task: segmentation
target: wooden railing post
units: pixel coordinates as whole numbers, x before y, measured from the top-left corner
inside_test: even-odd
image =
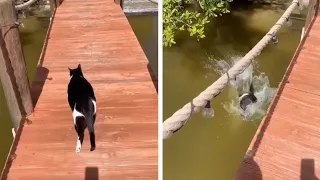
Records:
[[[14,2],[11,0],[1,0],[0,3],[0,70],[0,77],[6,99],[10,113],[13,126],[16,130],[19,125],[20,125],[20,121],[25,117],[29,115],[33,112],[33,107],[29,83],[27,75],[27,70],[25,65],[24,56],[22,50],[19,33],[19,30],[16,24],[16,14],[14,6]]]
[[[123,1],[125,0],[120,0],[120,6],[123,10]]]

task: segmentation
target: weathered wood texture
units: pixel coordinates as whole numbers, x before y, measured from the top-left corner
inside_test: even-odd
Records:
[[[5,174],[9,180],[19,179],[28,180],[44,179],[48,180],[77,179],[85,179],[86,168],[92,167],[93,171],[88,171],[87,177],[95,177],[97,172],[100,179],[157,179],[158,160],[157,95],[147,68],[148,62],[129,24],[120,7],[112,1],[90,0],[86,1],[70,0],[64,0],[56,11],[44,56],[43,62],[38,63],[43,66],[38,68],[32,87],[32,93],[38,93],[42,91],[35,108],[35,112],[30,117],[32,124],[24,124],[17,146],[12,149],[13,161],[8,161]],[[75,153],[76,139],[77,139],[69,106],[67,100],[67,87],[69,80],[68,67],[74,68],[81,62],[84,75],[92,85],[95,91],[97,100],[97,118],[95,127],[97,149],[90,153],[90,145],[87,130],[81,153]]]
[[[301,43],[291,63],[288,68],[284,78],[270,107],[266,116],[261,123],[256,134],[249,147],[247,154],[238,171],[236,177],[237,180],[303,180],[320,179],[320,83],[320,18],[316,18],[304,42]]]
[[[23,54],[20,39],[18,27],[15,25],[16,19],[16,15],[14,7],[14,4],[12,0],[2,0],[0,3],[0,24],[1,28],[0,30],[1,55],[0,59],[1,73],[1,80],[3,87],[6,99],[10,113],[14,129],[19,126],[21,119],[27,115],[30,115],[33,111],[33,106],[32,102],[29,82]]]

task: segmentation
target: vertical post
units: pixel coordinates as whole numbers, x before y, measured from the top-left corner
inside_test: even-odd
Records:
[[[123,10],[123,1],[125,0],[120,0],[120,6]]]
[[[4,92],[10,113],[13,126],[16,131],[20,124],[20,121],[25,117],[29,115],[33,112],[33,106],[31,96],[30,87],[27,75],[27,70],[25,64],[24,58],[20,41],[19,30],[15,23],[17,19],[13,0],[1,0],[0,3],[0,70],[0,78],[3,86]]]
[[[300,39],[300,43],[303,39],[305,34],[305,27],[302,27],[301,38]]]

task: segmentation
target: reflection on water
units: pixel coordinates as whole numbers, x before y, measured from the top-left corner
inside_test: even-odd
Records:
[[[206,33],[207,38],[199,42],[185,34],[181,34],[177,39],[178,45],[164,49],[163,82],[163,102],[164,120],[201,92],[221,76],[216,64],[221,61],[230,65],[237,59],[244,56],[269,30],[283,13],[286,7],[275,8],[270,6],[252,5],[247,5],[232,7],[231,13],[215,19],[207,26]],[[201,113],[193,115],[186,125],[172,137],[164,142],[164,150],[163,169],[165,180],[175,180],[179,179],[188,180],[228,180],[233,179],[234,175],[261,120],[259,113],[251,116],[250,121],[245,121],[234,109],[237,98],[236,89],[230,86],[210,103],[215,111],[214,118],[203,118]],[[275,45],[271,43],[265,47],[261,54],[255,60],[253,67],[253,82],[257,89],[257,96],[261,98],[262,105],[258,108],[264,112],[272,95],[273,91],[281,80],[299,42],[303,21],[293,20],[292,27],[284,26],[278,33],[279,43]]]
[[[20,36],[28,72],[29,81],[32,82],[34,74],[37,64],[42,48],[43,43],[49,23],[49,18],[45,17],[39,17],[32,16],[34,17],[29,17],[23,20],[24,28],[20,28]],[[0,84],[0,117],[1,121],[0,132],[0,147],[1,145],[0,152],[0,169],[2,170],[5,162],[13,139],[11,131],[12,124],[11,123],[10,116],[1,83]]]

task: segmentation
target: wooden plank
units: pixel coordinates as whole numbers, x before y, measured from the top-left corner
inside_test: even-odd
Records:
[[[320,27],[320,19],[316,18],[311,30],[304,43],[299,46],[298,49],[303,48],[292,61],[293,66],[289,68],[272,103],[257,132],[250,145],[247,153],[237,172],[236,177],[237,180],[265,180],[286,179],[290,180],[301,179],[320,179],[320,86],[318,82],[320,81],[320,53],[316,52],[319,49],[320,41],[319,31]]]
[[[5,173],[8,180],[19,179],[29,180],[46,179],[83,179],[87,176],[96,176],[97,172],[99,179],[157,179],[158,159],[157,93],[148,70],[148,62],[129,24],[120,7],[110,1],[91,0],[87,1],[64,0],[61,5],[57,8],[45,52],[42,67],[38,67],[32,86],[33,97],[39,96],[34,112],[29,118],[31,124],[26,124],[22,127],[17,146],[10,152],[16,157],[13,161],[9,158]],[[75,68],[81,62],[84,75],[91,83],[95,91],[97,100],[96,141],[97,147],[95,151],[89,152],[89,138],[86,132],[81,153],[75,153],[76,137],[71,114],[67,99],[67,88],[69,77],[68,67]],[[92,168],[93,171],[86,170]]]

